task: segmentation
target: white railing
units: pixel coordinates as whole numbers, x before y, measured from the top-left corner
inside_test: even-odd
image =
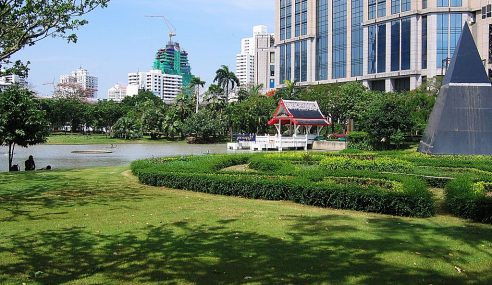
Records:
[[[254,150],[277,150],[281,151],[284,149],[295,149],[302,148],[307,150],[308,146],[313,144],[316,135],[281,136],[274,135],[274,136],[267,135],[265,136],[256,136],[256,141],[242,141],[235,143],[228,143],[228,149],[235,150],[245,149]]]

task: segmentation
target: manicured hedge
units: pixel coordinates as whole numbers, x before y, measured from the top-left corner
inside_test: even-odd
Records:
[[[407,161],[396,159],[384,157],[376,157],[372,159],[359,159],[355,158],[338,156],[338,157],[333,156],[324,158],[319,164],[331,170],[337,170],[341,169],[346,170],[364,170],[380,172],[410,172],[413,168],[413,164]]]
[[[489,188],[484,182],[475,183],[470,176],[461,176],[449,183],[446,187],[446,205],[449,212],[461,217],[471,219],[478,222],[492,224],[492,196],[490,196]]]
[[[160,186],[223,195],[238,196],[248,198],[272,200],[288,200],[307,205],[364,211],[401,216],[428,217],[434,215],[434,206],[432,197],[426,186],[421,180],[412,178],[400,179],[403,183],[396,189],[384,189],[375,184],[364,185],[356,181],[340,184],[333,181],[324,181],[320,179],[311,179],[305,176],[238,174],[229,174],[220,172],[220,168],[255,161],[255,155],[232,156],[220,155],[206,158],[187,158],[183,160],[160,163],[155,160],[139,161],[132,163],[132,170],[142,183],[155,186]],[[260,159],[253,163],[260,163],[256,167],[268,170],[273,166],[265,164],[265,160]],[[185,166],[190,163],[196,166]],[[189,171],[194,168],[199,171]]]

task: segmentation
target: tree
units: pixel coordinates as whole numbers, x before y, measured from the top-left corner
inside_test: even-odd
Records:
[[[146,133],[150,134],[151,139],[155,140],[160,139],[164,132],[164,127],[166,116],[165,111],[166,110],[162,107],[149,106],[144,112],[142,116],[143,130]]]
[[[99,7],[106,7],[110,0],[66,0],[48,1],[14,0],[0,0],[0,66],[3,64],[11,64],[9,60],[11,56],[26,46],[31,46],[43,39],[49,37],[61,37],[67,39],[68,42],[76,42],[78,37],[74,34],[68,34],[69,32],[74,31],[87,24],[87,20],[81,19],[81,17]],[[24,73],[28,70],[25,65],[17,61],[13,68],[5,71],[9,73]]]
[[[248,88],[241,88],[238,92],[238,101],[240,102],[250,97],[263,95],[261,93],[261,92],[263,88],[263,84],[258,84],[260,85],[255,85]]]
[[[201,80],[200,77],[196,77],[194,75],[190,83],[190,88],[194,89],[195,92],[196,108],[195,112],[198,113],[199,103],[199,95],[200,87],[204,87],[204,86],[206,82]]]
[[[104,129],[106,134],[110,134],[112,131],[112,126],[122,117],[126,114],[126,111],[122,105],[122,104],[112,101],[105,100],[101,100],[94,105],[92,109],[91,116],[90,116],[93,120],[94,126],[99,129]]]
[[[12,162],[16,145],[23,147],[34,145],[45,142],[49,134],[48,123],[45,117],[45,113],[31,91],[15,85],[0,93],[0,145],[6,145],[9,149],[9,156],[8,160],[9,166],[9,170],[12,169]]]
[[[185,120],[184,129],[187,134],[192,135],[200,142],[211,142],[213,138],[213,140],[218,140],[225,132],[227,125],[225,120],[224,120],[214,112],[207,109],[203,109],[199,112],[194,114]]]
[[[135,114],[129,114],[124,117],[120,118],[113,127],[113,137],[118,138],[126,139],[126,140],[142,138],[143,136],[142,128],[142,124],[141,120],[136,117]]]
[[[401,133],[406,134],[410,132],[413,126],[413,122],[410,115],[412,111],[405,102],[404,96],[400,94],[386,93],[374,98],[371,104],[367,107],[367,111],[363,115],[362,126],[364,131],[368,133],[372,144],[377,147],[386,149],[390,147],[391,143],[401,144]],[[392,141],[392,139],[397,139],[398,141]]]
[[[228,100],[229,94],[229,92],[237,86],[241,86],[239,80],[235,74],[235,73],[229,70],[228,66],[222,65],[221,68],[216,71],[216,75],[213,81],[214,82],[215,82],[224,89],[225,93],[225,99]]]

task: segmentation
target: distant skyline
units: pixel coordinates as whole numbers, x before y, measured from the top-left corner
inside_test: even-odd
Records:
[[[235,56],[240,50],[240,39],[252,36],[253,25],[266,25],[271,33],[274,29],[274,0],[244,0],[240,1],[228,0],[183,0],[177,1],[161,0],[112,0],[107,9],[98,9],[85,17],[90,23],[77,31],[78,39],[77,44],[68,44],[64,39],[48,38],[15,54],[12,58],[31,62],[28,83],[42,96],[52,95],[53,89],[52,82],[57,83],[60,75],[67,74],[80,67],[88,70],[90,74],[99,78],[98,99],[105,99],[107,90],[116,83],[127,84],[127,73],[150,70],[157,50],[165,46],[168,40],[168,29],[164,21],[156,18],[146,18],[145,15],[165,15],[176,29],[177,35],[174,40],[180,43],[181,47],[188,52],[193,74],[210,84],[214,78],[215,72],[221,65],[228,65],[231,70],[235,70]]]

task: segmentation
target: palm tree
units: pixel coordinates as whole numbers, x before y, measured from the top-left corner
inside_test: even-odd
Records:
[[[226,101],[228,99],[230,90],[235,88],[236,86],[240,86],[240,84],[239,80],[235,74],[231,71],[229,70],[228,66],[222,65],[221,68],[216,71],[216,77],[214,78],[214,82],[215,82],[224,89],[226,97]]]
[[[199,95],[200,87],[204,87],[204,86],[206,82],[201,80],[200,77],[197,77],[193,76],[190,83],[190,88],[195,89],[196,99],[196,113],[198,113],[199,103]]]
[[[250,97],[258,96],[262,95],[261,92],[261,91],[263,88],[263,84],[258,84],[260,85],[254,85],[246,89],[244,88],[240,88],[242,89],[238,91],[238,101],[240,102]]]

